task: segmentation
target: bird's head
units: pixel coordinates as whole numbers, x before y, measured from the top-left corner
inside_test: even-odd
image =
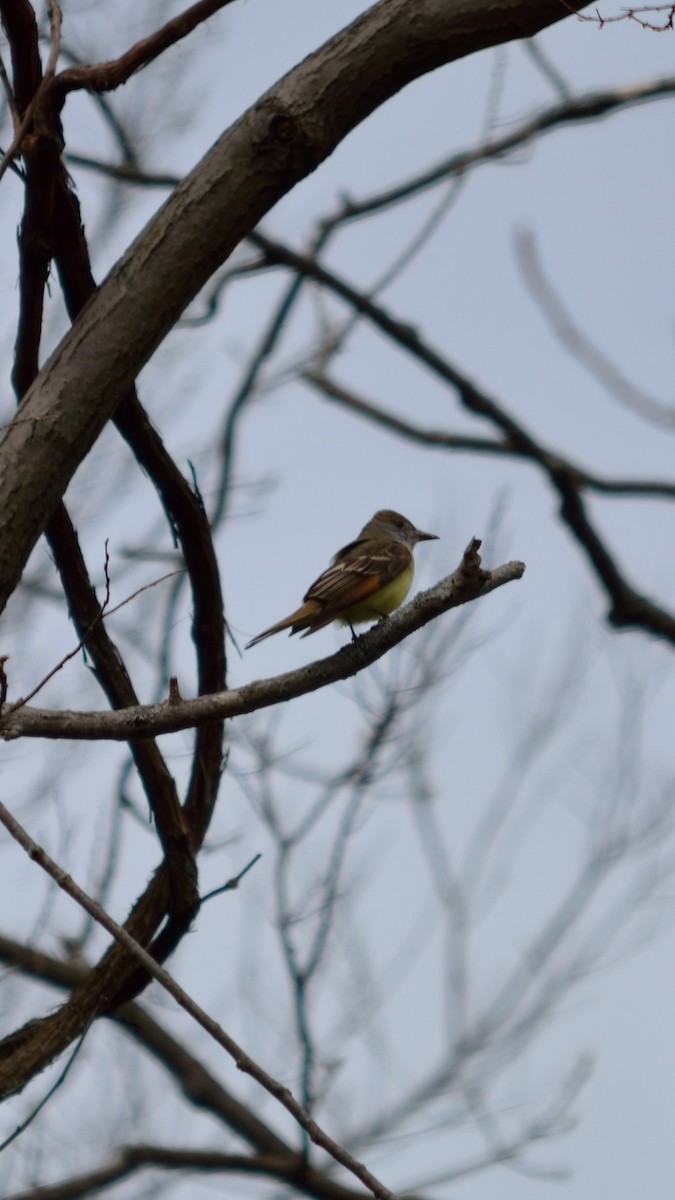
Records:
[[[365,538],[389,538],[405,543],[411,550],[420,541],[437,539],[438,535],[425,532],[418,529],[406,518],[394,510],[379,510],[364,527],[360,535],[360,539]]]

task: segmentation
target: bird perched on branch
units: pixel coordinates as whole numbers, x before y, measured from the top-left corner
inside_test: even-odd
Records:
[[[407,595],[414,575],[413,548],[421,541],[437,539],[437,535],[418,530],[409,520],[393,510],[381,510],[364,526],[357,538],[336,553],[330,565],[309,588],[300,607],[288,616],[253,638],[245,648],[250,648],[266,638],[289,628],[291,635],[302,631],[302,636],[308,636],[334,621],[349,626],[354,639],[354,625],[383,618],[400,606]]]

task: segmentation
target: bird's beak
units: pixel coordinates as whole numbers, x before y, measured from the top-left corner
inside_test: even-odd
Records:
[[[437,535],[417,530],[415,532],[416,541],[418,542],[426,540],[439,540],[439,535]]]

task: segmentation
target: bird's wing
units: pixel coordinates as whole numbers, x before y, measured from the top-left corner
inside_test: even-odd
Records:
[[[329,611],[338,614],[374,594],[409,567],[412,552],[405,544],[393,541],[370,547],[357,543],[347,548],[348,552],[345,558],[336,557],[330,567],[313,583],[304,597],[304,601],[315,601],[322,605],[325,614]]]

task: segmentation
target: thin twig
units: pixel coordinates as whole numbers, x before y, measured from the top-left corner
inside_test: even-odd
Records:
[[[0,55],[0,82],[5,92],[14,130],[16,131],[20,123],[19,115],[15,100],[13,89],[2,58]]]
[[[671,431],[675,430],[675,406],[657,400],[632,383],[617,367],[614,362],[593,344],[573,318],[545,273],[533,234],[524,230],[515,237],[516,257],[525,283],[552,332],[563,346],[609,393],[613,398],[630,411],[660,427]]]
[[[145,591],[152,589],[168,579],[184,574],[184,568],[168,573],[149,583],[140,587],[111,609],[107,607],[110,596],[110,581],[108,573],[109,560],[108,549],[108,539],[106,539],[106,553],[105,568],[106,594],[98,615],[90,624],[74,649],[67,653],[41,680],[26,696],[19,699],[10,706],[11,711],[18,710],[24,706],[70,661],[85,647],[87,641],[98,622],[109,617],[127,605]],[[2,707],[2,700],[0,695],[0,710]]]
[[[236,890],[241,880],[262,857],[262,853],[257,853],[242,870],[223,885],[209,892],[201,898],[200,905],[202,906],[209,900],[216,896],[228,891]]]
[[[658,33],[673,30],[675,21],[675,4],[663,4],[659,5],[645,5],[626,8],[619,13],[608,17],[602,16],[597,9],[593,14],[576,13],[579,20],[596,24],[601,29],[608,25],[628,20],[637,23],[641,28]],[[662,23],[648,21],[644,15],[646,13],[663,13],[667,14]]]
[[[528,117],[503,136],[455,153],[427,170],[392,188],[372,195],[360,201],[346,199],[336,211],[324,219],[322,227],[329,229],[386,209],[413,198],[429,188],[482,164],[500,159],[534,141],[541,135],[570,124],[598,120],[612,113],[639,103],[673,96],[675,92],[675,77],[667,76],[646,83],[586,94],[546,108],[532,117]]]
[[[538,39],[533,38],[525,40],[522,44],[525,51],[558,95],[559,100],[564,103],[568,103],[573,100],[571,88],[558,69],[544,52]]]
[[[98,614],[90,624],[74,649],[67,653],[40,681],[26,696],[20,698],[10,706],[11,710],[20,709],[30,701],[69,661],[75,657],[84,646],[94,627],[100,620],[110,599],[109,552],[109,541],[106,537],[105,544],[104,571],[105,583],[105,595]]]
[[[66,1063],[55,1081],[44,1096],[25,1119],[17,1126],[15,1130],[0,1143],[0,1154],[29,1127],[52,1097],[64,1082],[83,1044],[88,1032],[89,1025],[78,1040]]]
[[[59,4],[54,0],[49,0],[48,8],[49,14],[50,38],[50,50],[44,74],[44,82],[51,80],[55,74],[61,47],[61,36],[62,14]]]
[[[125,82],[135,73],[152,62],[167,49],[188,35],[200,24],[234,0],[199,0],[152,34],[136,43],[117,59],[92,65],[71,67],[63,71],[54,82],[57,89],[63,94],[76,90],[106,91],[113,90]]]
[[[24,136],[32,124],[33,116],[33,108],[31,104],[28,109],[23,119],[20,123],[10,144],[0,161],[0,180],[9,168],[13,165],[13,161],[19,152]]]
[[[31,858],[73,899],[101,925],[176,1001],[233,1059],[238,1069],[252,1077],[288,1111],[307,1133],[312,1141],[358,1178],[378,1200],[396,1200],[395,1195],[339,1144],[332,1139],[305,1111],[295,1099],[289,1089],[271,1076],[242,1049],[235,1040],[194,1001],[163,967],[158,964],[123,927],[117,924],[101,906],[84,892],[74,881],[30,836],[0,801],[0,821]]]

